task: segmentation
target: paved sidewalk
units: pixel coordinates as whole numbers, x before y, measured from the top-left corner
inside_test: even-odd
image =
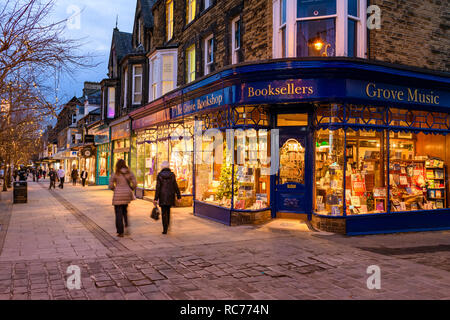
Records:
[[[193,216],[190,208],[174,208],[171,228],[168,235],[162,235],[161,221],[155,222],[149,218],[151,203],[139,199],[130,205],[131,235],[121,238],[115,237],[114,215],[111,203],[112,192],[103,187],[74,187],[67,185],[64,190],[47,191],[45,184],[29,183],[29,204],[14,205],[4,249],[0,256],[0,299],[450,299],[450,273],[441,264],[423,263],[419,258],[431,254],[447,255],[448,232],[435,232],[357,237],[350,238],[326,233],[312,232],[298,222],[277,220],[262,226],[247,226],[231,227]],[[82,286],[81,290],[68,290],[66,286],[68,265],[75,265],[81,268]],[[381,269],[381,290],[369,290],[366,283],[368,276],[366,270],[369,265],[378,265]],[[424,253],[417,247],[423,244],[436,249]],[[394,251],[398,246],[410,254]]]

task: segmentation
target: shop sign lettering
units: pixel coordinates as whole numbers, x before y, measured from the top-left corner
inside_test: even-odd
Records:
[[[378,85],[374,83],[368,83],[365,90],[366,94],[369,98],[374,98],[386,100],[403,102],[404,101],[412,103],[417,103],[435,105],[440,105],[440,96],[433,91],[425,90],[420,90],[416,88],[401,88],[389,87]]]
[[[182,104],[182,107],[172,107],[172,118],[179,116],[183,114],[189,114],[198,111],[211,108],[219,107],[225,104],[224,92],[221,90],[199,97],[194,100],[190,100]]]
[[[272,86],[270,83],[267,87],[259,89],[249,86],[247,89],[247,97],[249,98],[261,96],[268,96],[291,95],[310,95],[314,94],[314,88],[311,86],[297,86],[293,83],[289,83],[282,86]]]

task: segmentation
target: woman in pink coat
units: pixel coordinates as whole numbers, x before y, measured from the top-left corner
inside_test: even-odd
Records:
[[[126,228],[128,227],[127,207],[130,202],[135,199],[134,191],[137,185],[136,179],[134,175],[128,168],[124,160],[121,159],[116,162],[115,173],[112,174],[109,183],[109,188],[114,191],[112,203],[115,209],[116,222],[117,234],[118,237],[123,237],[124,231],[124,223]]]

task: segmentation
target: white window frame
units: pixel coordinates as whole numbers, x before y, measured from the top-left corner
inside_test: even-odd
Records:
[[[212,1],[214,0],[204,0],[204,10],[208,9],[212,4]]]
[[[196,49],[195,44],[193,44],[186,49],[186,62],[187,67],[186,71],[187,75],[186,83],[189,83],[195,81],[196,73]],[[194,52],[194,68],[195,69],[191,70],[191,63],[189,51],[192,48]],[[193,75],[192,79],[191,80],[191,75]]]
[[[282,35],[281,30],[285,25],[286,31],[286,57],[296,57],[297,21],[318,20],[332,18],[336,18],[336,24],[335,57],[348,56],[348,19],[357,21],[357,34],[354,36],[357,43],[355,56],[361,58],[367,58],[367,27],[366,23],[367,9],[367,0],[358,0],[358,9],[359,17],[355,17],[348,14],[348,0],[337,0],[336,9],[336,14],[323,16],[302,18],[297,18],[297,0],[286,0],[286,24],[281,24],[281,4],[282,0],[273,0],[273,52],[273,58],[282,58]]]
[[[173,38],[174,24],[174,0],[167,0],[166,3],[166,31],[167,35],[166,40],[168,41],[172,39]]]
[[[168,81],[172,82],[172,90],[176,88],[177,70],[177,59],[178,53],[177,49],[164,49],[155,51],[149,58],[149,98],[148,96],[149,102],[157,99],[163,95],[163,82]],[[164,72],[163,67],[163,63],[164,57],[168,56],[172,58],[172,79],[164,79],[163,76]],[[156,84],[155,89],[157,90],[153,91],[153,85]],[[156,69],[156,74],[153,73],[155,67]]]
[[[135,105],[143,103],[142,102],[142,96],[143,78],[143,70],[142,65],[133,65],[132,68],[132,105]],[[136,78],[140,78],[141,80],[141,86],[140,91],[136,91],[137,88],[135,88],[136,80]],[[141,101],[137,102],[136,100],[135,102],[135,96],[137,95],[141,95]],[[135,72],[137,67],[140,67],[142,73],[140,74],[136,74]]]
[[[204,63],[204,74],[206,75],[210,73],[211,71],[211,66],[214,62],[214,36],[212,33],[211,35],[204,39],[204,58],[205,56]],[[212,40],[212,61],[208,61],[209,56],[208,51],[208,49],[209,41]]]
[[[232,20],[231,23],[231,32],[232,42],[231,40],[232,48],[231,46],[232,52],[231,50],[232,56],[232,64],[235,64],[239,62],[238,59],[238,52],[240,49],[240,45],[242,41],[242,34],[239,35],[240,42],[238,47],[236,47],[235,39],[236,27],[236,22],[239,21],[240,21],[240,34],[241,33],[242,27],[242,20],[241,22],[240,20],[240,16],[238,16]]]

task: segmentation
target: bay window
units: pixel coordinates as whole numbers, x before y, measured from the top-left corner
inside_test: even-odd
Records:
[[[177,73],[176,75],[177,55],[177,49],[165,49],[163,50],[158,50],[150,56],[149,61],[149,101],[152,101],[167,93],[175,88]]]
[[[367,0],[275,0],[273,7],[273,23],[274,27],[273,50],[273,58],[292,57],[332,57],[337,56],[366,57],[366,23],[365,19]]]
[[[132,98],[132,104],[140,104],[142,99],[142,66],[140,65],[136,65],[134,66],[133,67],[133,86],[132,93],[133,91]]]
[[[124,73],[124,97],[123,108],[127,108],[128,98],[128,68],[125,68]]]

